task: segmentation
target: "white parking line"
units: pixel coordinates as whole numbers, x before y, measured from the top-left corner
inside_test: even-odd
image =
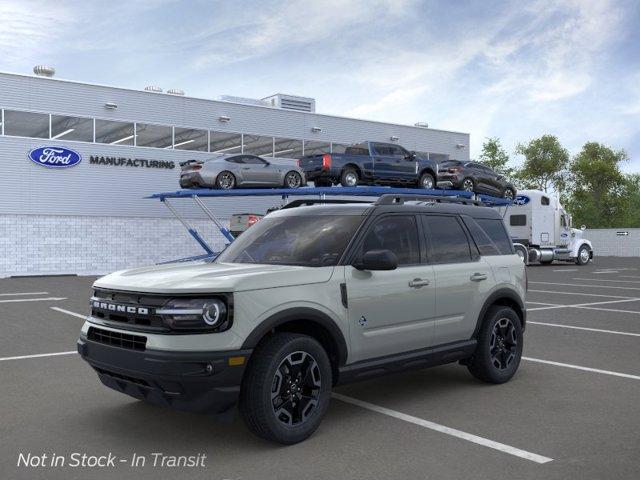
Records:
[[[57,307],[50,307],[52,310],[67,314],[78,318],[85,319],[86,319],[87,315],[84,315],[77,313],[64,309]]]
[[[72,351],[61,352],[41,354],[7,357],[1,358],[0,357],[0,361],[18,360],[22,359],[39,358],[43,357],[60,356],[66,355],[77,354],[77,351]]]
[[[6,299],[0,300],[0,303],[12,303],[23,302],[46,301],[58,301],[65,300],[68,298],[60,297],[47,297],[45,298],[31,298],[25,299],[27,298],[19,299]]]
[[[640,311],[616,309],[602,308],[587,306],[576,306],[575,308],[591,310],[605,311],[610,312],[621,313],[640,314]]]
[[[539,290],[529,289],[528,292],[541,293],[557,294],[564,295],[571,295],[582,296],[597,297],[614,298],[621,299],[632,299],[637,297],[620,296],[590,293],[574,292],[565,292],[555,291]],[[636,299],[640,300],[640,298]]]
[[[554,269],[553,272],[568,272],[579,271],[579,269]]]
[[[48,292],[21,292],[17,293],[0,293],[0,296],[14,296],[33,295],[47,295],[50,293]]]
[[[555,305],[542,307],[538,307],[527,309],[528,312],[534,311],[555,309],[562,308],[587,308],[593,305],[599,305],[615,303],[622,303],[629,302],[640,301],[640,298],[629,298],[631,299],[613,300],[578,304],[564,305]],[[607,308],[603,310],[608,310]]]
[[[592,285],[574,284],[551,282],[529,281],[529,284],[539,284],[554,285],[569,286],[573,286],[587,288],[610,288],[628,290],[640,290],[640,287],[625,287],[606,285]]]
[[[569,325],[558,324],[542,322],[530,321],[526,321],[527,325],[537,325],[555,327],[588,331],[593,332],[622,335],[629,336],[635,336],[640,337],[640,333],[625,332],[609,330],[592,328]]]
[[[336,393],[332,393],[332,397],[339,400],[371,411],[385,415],[426,428],[462,439],[470,442],[490,448],[512,455],[540,464],[551,462],[553,459],[523,450],[501,443],[478,436],[429,421],[370,403]]]
[[[619,273],[619,271],[617,270],[606,270],[602,271],[598,271],[592,272],[595,274],[608,274]]]
[[[522,359],[527,361],[568,368],[591,372],[632,379],[636,380],[640,380],[640,376],[618,372],[598,369],[576,365],[540,359],[529,357],[522,357]]]
[[[572,278],[572,280],[585,280],[589,281],[594,280],[602,282],[607,282],[624,283],[628,283],[635,284],[640,283],[640,279],[639,281],[627,280],[621,280],[601,279],[580,278],[575,277],[577,278]]]
[[[640,276],[634,275],[619,275],[620,278],[636,278],[640,279]]]
[[[527,304],[546,305],[544,306],[559,306],[558,304],[550,303],[537,302],[531,301],[526,301]]]

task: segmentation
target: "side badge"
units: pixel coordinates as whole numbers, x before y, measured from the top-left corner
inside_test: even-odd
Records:
[[[365,326],[367,323],[367,321],[364,315],[362,315],[359,320],[358,322],[361,326]]]

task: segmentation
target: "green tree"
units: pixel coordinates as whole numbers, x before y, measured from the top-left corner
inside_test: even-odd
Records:
[[[584,224],[594,228],[618,227],[625,226],[630,220],[630,203],[634,192],[638,192],[639,183],[637,178],[628,178],[620,171],[620,163],[627,160],[627,154],[622,150],[616,151],[602,144],[595,142],[587,142],[582,148],[579,154],[574,157],[569,167],[569,176],[570,182],[568,206],[574,216],[575,224]]]
[[[554,135],[543,135],[524,144],[519,144],[516,149],[516,153],[525,156],[525,162],[517,172],[517,178],[522,187],[542,190],[546,192],[550,190],[562,191],[566,183],[566,169],[569,163],[569,154]]]
[[[501,143],[499,138],[495,137],[486,138],[482,148],[482,152],[479,159],[483,164],[491,168],[498,173],[512,178],[514,172],[513,168],[508,166],[510,158]]]

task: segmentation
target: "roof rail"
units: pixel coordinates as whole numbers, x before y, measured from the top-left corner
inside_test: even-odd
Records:
[[[345,204],[362,203],[371,204],[372,201],[357,200],[335,199],[299,199],[288,203],[278,209],[282,209],[295,208],[301,206],[305,206],[321,204]]]
[[[437,196],[425,194],[385,194],[380,196],[378,200],[373,204],[378,205],[403,204],[407,201],[415,201],[429,203],[453,203],[467,205],[484,206],[483,202],[469,198],[450,196]]]

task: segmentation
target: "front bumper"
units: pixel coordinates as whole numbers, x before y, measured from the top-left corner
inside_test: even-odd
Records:
[[[180,352],[149,350],[142,351],[132,350],[106,345],[80,337],[77,343],[78,354],[94,368],[103,384],[113,389],[139,399],[155,404],[189,412],[215,414],[224,412],[235,405],[238,399],[244,370],[251,354],[251,350],[208,352]],[[242,365],[230,366],[229,357],[245,357]]]

